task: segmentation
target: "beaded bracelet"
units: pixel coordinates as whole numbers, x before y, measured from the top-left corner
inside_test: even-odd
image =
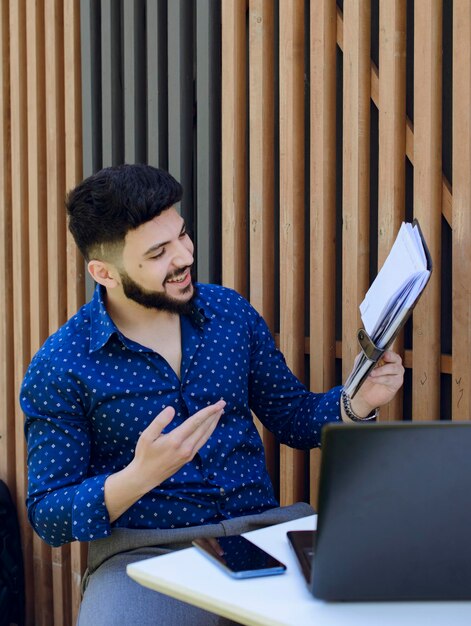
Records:
[[[374,420],[378,417],[379,413],[379,408],[374,409],[374,411],[365,417],[361,417],[356,414],[353,410],[351,404],[351,399],[347,393],[343,389],[341,393],[342,404],[346,414],[352,421],[357,422],[361,422]]]

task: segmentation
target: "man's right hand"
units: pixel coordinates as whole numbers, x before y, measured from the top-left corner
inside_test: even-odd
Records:
[[[193,459],[197,452],[207,441],[213,432],[224,410],[225,402],[221,400],[202,409],[187,419],[180,425],[167,433],[163,433],[164,428],[172,421],[176,411],[170,406],[161,411],[139,437],[132,462],[122,470],[108,477],[104,486],[106,503],[111,523],[120,516],[142,496],[174,474],[184,465]]]
[[[136,445],[135,456],[131,464],[136,475],[140,477],[147,492],[171,476],[187,463],[192,460],[197,452],[206,442],[214,430],[224,410],[225,402],[221,400],[213,405],[203,408],[167,434],[161,433],[164,429],[173,419],[175,411],[172,407],[165,408],[142,433]]]

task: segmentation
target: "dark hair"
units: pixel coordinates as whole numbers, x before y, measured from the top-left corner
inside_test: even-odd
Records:
[[[168,172],[145,164],[125,164],[103,169],[82,181],[77,187],[70,191],[66,199],[69,229],[77,245],[84,257],[88,260],[96,253],[102,244],[110,251],[117,245],[123,245],[127,232],[158,216],[162,212],[181,200],[183,187]]]

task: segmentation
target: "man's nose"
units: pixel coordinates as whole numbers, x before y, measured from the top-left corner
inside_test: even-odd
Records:
[[[175,266],[180,267],[187,266],[192,264],[194,260],[193,255],[193,248],[188,246],[188,243],[183,241],[177,241],[175,244],[175,248],[173,257],[172,261]]]

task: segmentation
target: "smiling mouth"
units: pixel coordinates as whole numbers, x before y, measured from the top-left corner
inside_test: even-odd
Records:
[[[177,277],[172,278],[166,280],[166,283],[174,284],[178,284],[184,282],[187,278],[189,274],[189,268],[187,268]]]

